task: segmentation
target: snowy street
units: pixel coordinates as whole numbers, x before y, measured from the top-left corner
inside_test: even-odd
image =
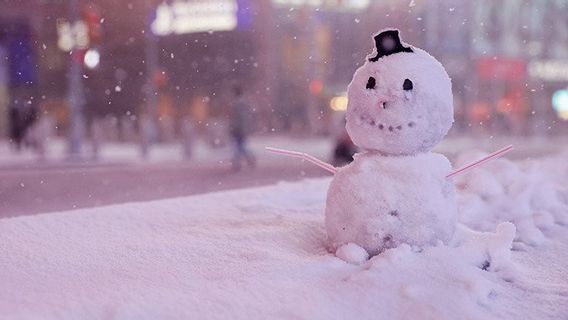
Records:
[[[346,0],[34,0],[0,1],[0,244],[0,320],[152,320],[156,319],[253,320],[417,320],[568,320],[568,24],[568,1],[416,0],[398,1]]]
[[[500,216],[492,210],[490,197],[481,203],[470,200],[479,192],[469,187],[460,191],[463,219],[468,225],[494,231],[497,221],[511,220],[516,224],[518,232],[510,258],[496,247],[499,234],[488,233],[473,239],[469,244],[446,245],[418,250],[405,245],[389,250],[359,266],[347,263],[326,251],[326,235],[323,227],[325,194],[330,180],[318,178],[258,188],[209,194],[183,198],[109,206],[100,208],[0,219],[0,318],[117,319],[195,318],[217,319],[284,318],[321,319],[370,318],[417,319],[562,319],[568,312],[568,239],[565,227],[544,218],[547,211],[537,204],[523,204],[532,214],[523,218],[517,211]],[[501,162],[477,173],[480,177],[489,172],[498,173]],[[538,162],[545,168],[561,163],[563,158]],[[494,194],[496,200],[518,201],[513,199],[514,194],[502,195]],[[568,176],[565,163],[559,167],[559,181]],[[491,265],[481,267],[479,258],[489,254]],[[542,232],[543,239],[531,245],[531,235]],[[487,177],[477,181],[477,185],[490,185]]]
[[[155,147],[148,160],[144,161],[139,158],[137,145],[110,145],[102,150],[101,158],[96,162],[75,163],[66,161],[63,141],[58,141],[49,152],[45,161],[39,163],[33,154],[25,153],[18,155],[7,150],[7,146],[0,144],[0,149],[5,151],[0,156],[0,217],[41,213],[87,207],[95,207],[104,205],[184,196],[215,191],[272,184],[282,180],[295,180],[305,177],[325,176],[326,172],[297,160],[291,160],[264,153],[264,145],[277,145],[313,153],[323,159],[329,158],[331,147],[330,141],[319,139],[294,139],[283,137],[269,138],[260,138],[251,140],[251,146],[258,158],[258,162],[255,168],[245,168],[235,173],[230,166],[231,152],[228,148],[214,149],[198,143],[192,161],[182,161],[179,146],[165,145]]]
[[[78,166],[74,168],[44,168],[0,170],[0,217],[50,212],[85,207],[96,207],[110,204],[185,196],[200,193],[270,184],[282,180],[295,180],[305,177],[324,176],[325,172],[318,168],[304,164],[299,161],[287,162],[267,159],[268,163],[261,162],[255,170],[248,169],[234,173],[228,164],[183,163],[153,164],[125,164],[88,166]]]
[[[251,145],[259,160],[256,169],[232,172],[229,165],[230,151],[226,149],[211,150],[202,145],[197,145],[195,158],[191,161],[179,161],[181,152],[174,146],[158,146],[149,161],[139,161],[135,145],[120,148],[112,145],[103,150],[102,159],[96,163],[73,164],[62,161],[63,146],[57,144],[49,153],[48,162],[38,163],[32,154],[13,155],[5,149],[0,156],[0,217],[32,214],[137,201],[169,198],[247,187],[266,185],[282,181],[292,181],[305,177],[318,177],[329,176],[326,172],[310,164],[264,153],[263,146],[277,146],[310,153],[328,162],[332,147],[330,139],[295,139],[284,137],[261,138],[252,138]],[[495,150],[509,143],[515,144],[515,150],[507,155],[508,158],[521,159],[557,153],[566,145],[567,137],[522,139],[504,137],[497,140],[485,136],[478,139],[466,138],[447,138],[435,149],[453,159],[455,154],[473,149]]]

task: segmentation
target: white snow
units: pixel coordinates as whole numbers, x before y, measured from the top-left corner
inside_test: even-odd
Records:
[[[500,221],[511,221],[517,226],[517,238],[527,244],[536,245],[541,243],[545,240],[544,232],[556,224],[568,225],[568,192],[566,188],[566,183],[568,175],[567,153],[554,158],[537,161],[532,160],[515,163],[503,158],[495,160],[490,163],[461,176],[455,177],[455,182],[460,190],[459,202],[462,222],[477,230],[492,230]],[[477,159],[485,153],[473,151],[462,154],[457,161],[458,167],[471,159]]]
[[[355,244],[351,243],[346,244],[341,246],[336,250],[335,255],[339,258],[347,262],[358,265],[361,264],[369,259],[369,255],[367,251],[363,248]]]
[[[403,52],[381,57],[375,62],[366,61],[355,73],[348,87],[348,100],[346,129],[355,144],[365,150],[377,150],[389,155],[410,155],[420,152],[428,152],[441,141],[453,124],[453,98],[450,79],[442,65],[428,53],[416,47],[412,47],[413,52]],[[412,90],[404,90],[403,85],[406,79],[413,83]],[[370,78],[374,79],[375,88],[366,88]]]
[[[135,164],[139,162],[168,163],[184,160],[184,150],[182,144],[178,142],[162,143],[153,144],[149,151],[148,159],[142,159],[140,155],[140,145],[132,142],[119,143],[112,141],[103,141],[99,147],[98,163],[126,163]],[[6,166],[23,165],[33,166],[41,163],[59,165],[64,164],[68,156],[68,148],[67,143],[64,139],[55,137],[47,137],[44,153],[40,158],[35,150],[25,149],[18,153],[14,151],[8,141],[0,139],[0,167]],[[264,146],[271,145],[306,152],[323,159],[328,158],[333,148],[333,141],[328,138],[314,137],[304,137],[300,138],[282,135],[272,136],[251,136],[249,144],[252,151],[259,155],[264,153]],[[216,163],[228,161],[232,156],[231,144],[215,146],[201,136],[197,136],[193,142],[191,160],[198,162]],[[88,140],[83,150],[84,160],[92,160],[92,148]],[[271,161],[277,161],[281,158],[271,157]],[[453,149],[452,145],[446,149]]]
[[[515,204],[519,210],[500,210],[512,194],[493,192],[500,189],[496,183],[490,196],[481,195],[481,188],[469,190],[461,185],[457,193],[460,198],[476,197],[476,201],[460,201],[463,221],[478,232],[461,226],[450,244],[421,248],[404,244],[384,252],[359,265],[346,262],[327,252],[324,225],[324,205],[329,179],[318,179],[261,188],[142,203],[136,203],[32,216],[0,219],[0,319],[267,319],[560,319],[568,317],[568,233],[565,226],[549,222],[544,229],[538,219],[527,219],[525,212],[546,212],[534,201]],[[567,155],[536,162],[538,168],[530,172],[541,181],[552,184],[564,195],[568,176]],[[515,231],[514,226],[504,221],[532,223],[543,235],[538,244],[525,237],[519,225],[513,252],[509,250]],[[524,181],[528,163],[508,163],[504,168],[497,165],[482,168],[495,177],[506,172],[509,164],[523,171],[511,170],[510,181]],[[528,193],[545,200],[549,196],[566,205],[568,198],[529,189]],[[357,248],[351,246],[343,253],[358,261]],[[566,217],[568,210],[551,215]]]
[[[401,43],[398,30],[387,29],[374,36],[377,58],[370,58],[356,71],[348,88],[348,103],[346,119],[346,129],[354,144],[362,149],[353,162],[337,171],[330,186],[326,203],[326,227],[332,251],[351,242],[365,249],[372,256],[404,243],[417,246],[431,245],[440,242],[447,244],[453,236],[458,216],[454,185],[445,178],[452,170],[448,158],[430,151],[446,135],[454,120],[451,81],[443,66],[433,57],[423,50]]]
[[[451,172],[451,166],[447,158],[442,155],[433,153],[420,153],[413,156],[390,157],[370,152],[357,154],[352,163],[338,170],[330,185],[326,200],[325,223],[332,250],[349,242],[359,245],[368,251],[373,256],[387,248],[395,247],[403,243],[420,246],[435,244],[438,241],[448,242],[453,236],[458,216],[454,186],[445,176]]]

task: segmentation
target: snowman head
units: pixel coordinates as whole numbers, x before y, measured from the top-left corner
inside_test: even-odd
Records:
[[[364,150],[374,150],[389,155],[408,155],[428,151],[446,135],[453,122],[453,99],[450,79],[442,65],[425,51],[401,42],[397,30],[384,30],[375,36],[376,56],[370,57],[366,63],[356,71],[348,88],[347,131],[355,144]]]

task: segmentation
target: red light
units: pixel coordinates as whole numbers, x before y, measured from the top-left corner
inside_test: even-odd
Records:
[[[322,93],[323,89],[323,85],[322,81],[315,79],[311,81],[309,85],[309,90],[312,95],[318,95]]]

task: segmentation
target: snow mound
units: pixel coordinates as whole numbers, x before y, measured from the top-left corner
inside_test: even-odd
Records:
[[[511,260],[511,251],[516,229],[512,223],[505,222],[498,225],[495,233],[487,232],[479,232],[472,230],[465,226],[460,224],[456,233],[449,246],[445,249],[447,254],[455,255],[459,255],[459,261],[465,262],[470,267],[477,267],[485,271],[499,272],[510,281],[513,274],[514,266]],[[368,259],[369,255],[365,249],[353,243],[349,243],[338,248],[335,254],[339,258],[351,264],[360,265]],[[430,250],[428,247],[422,248],[415,246],[413,250],[417,252],[424,250]],[[445,247],[441,242],[439,248]],[[404,243],[403,247],[411,247]]]
[[[363,248],[357,245],[352,243],[348,243],[338,248],[335,254],[337,257],[349,263],[358,265],[368,260],[369,256],[368,252]]]
[[[517,240],[529,245],[539,245],[545,240],[545,233],[555,225],[568,225],[568,191],[565,182],[568,177],[568,154],[561,155],[538,161],[533,160],[516,163],[502,157],[454,179],[458,189],[458,200],[461,214],[460,221],[473,229],[485,231],[493,230],[499,222],[508,221],[513,222],[517,229]],[[456,161],[457,167],[486,155],[481,152],[474,151],[462,154]]]
[[[505,222],[498,225],[495,233],[487,232],[478,232],[470,229],[463,225],[458,225],[458,231],[453,240],[453,246],[460,249],[463,253],[462,261],[466,261],[471,264],[479,267],[484,270],[490,271],[510,273],[514,267],[511,260],[511,250],[516,231],[515,226],[509,222]]]
[[[461,239],[450,245],[440,245],[421,249],[403,244],[357,265],[346,262],[327,252],[323,210],[329,179],[318,179],[254,189],[143,203],[136,203],[50,214],[0,219],[0,318],[5,319],[228,319],[515,319],[559,319],[568,315],[568,275],[565,267],[568,262],[568,237],[563,227],[552,226],[549,241],[536,248],[527,247],[525,251],[508,251],[515,229],[509,224],[501,224],[495,232],[479,233],[465,229],[460,231]],[[356,262],[361,261],[362,252],[350,246],[342,255]],[[505,272],[510,265],[516,265],[515,278]]]

